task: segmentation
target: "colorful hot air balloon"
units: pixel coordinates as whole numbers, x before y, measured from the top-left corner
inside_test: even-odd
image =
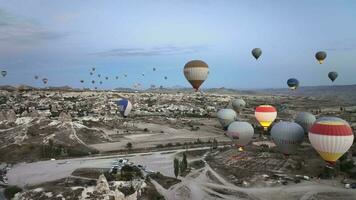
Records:
[[[229,124],[236,120],[236,118],[237,116],[235,111],[231,109],[222,109],[217,112],[217,117],[219,121],[225,130],[228,126],[229,126]]]
[[[293,122],[286,122],[282,121],[277,123],[272,127],[271,132],[271,137],[273,141],[277,146],[280,152],[286,155],[289,155],[295,153],[300,144],[303,142],[304,138],[304,131],[302,127],[298,124]]]
[[[322,51],[320,51],[315,54],[315,58],[318,60],[319,64],[322,64],[327,56],[326,52]]]
[[[4,78],[7,74],[7,71],[1,71],[1,74]]]
[[[299,81],[298,80],[294,78],[291,78],[287,80],[287,84],[289,87],[289,89],[294,90],[298,88],[299,86]]]
[[[115,101],[115,104],[119,107],[119,111],[123,117],[127,117],[129,114],[132,108],[132,105],[130,101],[126,99],[121,99],[117,101]]]
[[[333,164],[346,152],[347,152],[353,143],[354,137],[352,130],[349,124],[344,120],[340,118],[334,117],[322,117],[316,121],[310,129],[309,134],[309,138],[310,142],[313,147],[327,163]]]
[[[250,123],[246,122],[240,122],[234,121],[236,122],[232,122],[228,127],[227,132],[227,136],[229,136],[233,141],[238,148],[239,146],[239,150],[242,151],[243,149],[241,148],[245,146],[252,140],[254,133],[254,129]]]
[[[259,48],[254,48],[252,51],[252,53],[253,57],[257,60],[261,55],[262,54],[262,50]]]
[[[238,113],[246,106],[246,103],[243,99],[239,98],[241,99],[234,99],[232,102],[232,106],[234,110]]]
[[[331,81],[334,82],[338,76],[338,73],[334,71],[332,71],[328,73],[328,76]]]
[[[300,112],[296,115],[295,122],[298,124],[303,128],[305,133],[308,133],[309,131],[309,130],[316,120],[316,117],[312,114],[308,112]]]
[[[196,91],[198,91],[203,82],[207,79],[209,73],[209,69],[207,64],[203,61],[199,60],[192,60],[185,64],[184,69],[184,73],[185,77]]]
[[[264,127],[264,130],[267,131],[269,126],[271,125],[276,118],[277,116],[277,111],[273,106],[267,105],[259,105],[255,110],[255,117],[262,127]]]
[[[43,78],[42,81],[45,85],[46,84],[48,83],[48,79],[47,78]]]

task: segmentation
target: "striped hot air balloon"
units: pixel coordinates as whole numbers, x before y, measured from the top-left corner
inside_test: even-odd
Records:
[[[132,108],[132,105],[130,101],[126,99],[121,99],[117,101],[115,101],[115,104],[119,107],[119,111],[123,117],[127,117],[129,114]]]
[[[276,119],[277,115],[277,111],[273,106],[269,105],[259,105],[255,110],[255,116],[257,120],[264,129],[266,132],[268,129],[268,128],[273,122]]]
[[[352,130],[349,124],[345,120],[335,117],[322,117],[315,122],[311,128],[309,132],[309,138],[310,142],[313,147],[327,163],[333,164],[346,152],[347,152],[353,143],[354,137]]]
[[[203,82],[207,79],[209,73],[209,69],[207,64],[203,61],[199,60],[192,60],[185,64],[184,69],[184,74],[186,78],[195,90],[198,91]]]

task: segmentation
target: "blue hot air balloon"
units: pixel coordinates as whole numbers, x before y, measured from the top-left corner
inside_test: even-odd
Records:
[[[132,105],[130,101],[126,99],[121,99],[117,101],[115,101],[115,103],[118,107],[119,111],[123,117],[127,117],[129,114],[132,108]]]
[[[289,80],[288,78],[287,84],[291,90],[294,90],[298,88],[299,86],[299,81],[298,80],[294,78],[290,78]]]

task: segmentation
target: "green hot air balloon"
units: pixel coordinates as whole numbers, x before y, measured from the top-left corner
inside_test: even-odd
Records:
[[[238,113],[246,106],[246,103],[243,99],[239,98],[241,99],[234,99],[232,102],[232,106],[234,110]]]
[[[326,52],[322,51],[320,51],[315,54],[315,58],[318,60],[319,64],[323,64],[324,61],[327,56]]]
[[[271,137],[273,141],[277,146],[280,152],[286,155],[288,155],[292,154],[296,152],[300,144],[303,142],[304,138],[304,131],[302,127],[298,124],[293,122],[286,122],[282,121],[277,123],[272,127],[271,132]]]
[[[316,120],[316,117],[312,114],[308,112],[300,112],[296,115],[295,122],[298,124],[304,129],[304,133],[308,134],[309,130]]]
[[[1,74],[4,78],[7,74],[7,71],[1,71]]]
[[[332,71],[328,73],[328,76],[331,81],[334,82],[338,76],[338,73],[334,71]]]
[[[254,133],[254,129],[250,123],[246,122],[240,122],[234,121],[228,126],[227,133],[227,137],[228,135],[239,149],[240,151],[244,150],[241,148],[245,146],[252,140]]]
[[[231,109],[222,109],[217,112],[217,117],[220,123],[223,127],[226,130],[230,123],[231,123],[236,120],[237,116],[235,111]]]
[[[252,53],[253,57],[257,60],[261,55],[262,54],[262,50],[259,48],[254,48],[252,51]]]

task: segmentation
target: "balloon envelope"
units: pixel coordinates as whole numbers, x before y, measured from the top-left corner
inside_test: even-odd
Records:
[[[115,101],[116,106],[117,105],[119,109],[119,111],[123,117],[127,117],[131,111],[132,107],[132,105],[130,101],[126,99],[121,99],[117,101]]]
[[[198,91],[200,87],[207,78],[209,73],[209,69],[207,64],[203,61],[199,60],[192,60],[185,64],[184,69],[184,75],[185,77],[195,90]]]
[[[246,103],[243,99],[239,98],[241,99],[234,99],[232,102],[232,106],[233,108],[236,112],[240,112],[242,109],[243,108],[246,106]]]
[[[269,105],[259,105],[255,110],[255,117],[262,127],[264,127],[265,130],[269,129],[268,128],[273,122],[276,119],[277,115],[277,111],[273,106]]]
[[[312,114],[308,112],[300,112],[296,115],[295,122],[298,124],[303,128],[305,133],[308,133],[311,127],[314,123],[316,121],[316,117]]]
[[[310,142],[313,147],[319,154],[324,160],[330,163],[335,163],[343,154],[349,150],[353,143],[354,137],[352,130],[349,124],[344,120],[340,118],[334,117],[322,117],[316,121],[310,129],[309,134],[309,138]]]
[[[254,48],[252,51],[252,53],[253,57],[257,60],[261,55],[262,54],[262,50],[259,48]]]
[[[333,82],[335,81],[338,76],[338,73],[334,71],[330,72],[328,74],[329,79]]]
[[[322,64],[327,56],[326,52],[322,51],[320,51],[315,54],[315,58],[318,60],[319,64]]]
[[[4,78],[7,74],[7,71],[1,71],[1,74]]]
[[[277,146],[280,152],[286,155],[288,155],[292,154],[296,152],[300,144],[303,142],[304,138],[304,131],[302,127],[298,124],[293,122],[286,122],[282,121],[277,123],[272,127],[271,132],[271,136],[273,141]]]
[[[220,123],[223,127],[225,130],[229,125],[229,124],[233,122],[233,120],[234,122],[237,116],[235,111],[231,109],[222,109],[217,112],[217,117]]]
[[[294,78],[290,78],[289,80],[288,78],[287,84],[291,90],[294,90],[298,88],[299,86],[299,81],[298,80]]]
[[[254,133],[254,129],[250,123],[246,122],[241,122],[233,121],[228,127],[227,132],[227,136],[228,136],[233,140],[237,147],[242,147],[246,145],[252,140]]]
[[[43,78],[42,81],[44,84],[47,84],[48,80],[47,78]]]

